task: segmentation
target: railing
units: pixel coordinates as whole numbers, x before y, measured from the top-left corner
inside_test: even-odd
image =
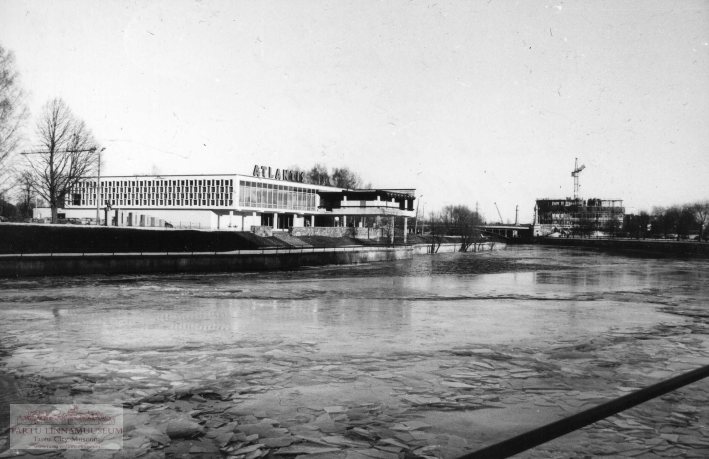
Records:
[[[606,240],[629,241],[641,241],[654,242],[665,242],[669,243],[676,242],[680,242],[684,243],[691,242],[709,242],[704,240],[683,238],[677,239],[677,237],[666,238],[654,237],[636,237],[624,236],[602,235],[588,235],[588,236],[576,234],[569,234],[567,235],[561,235],[552,237],[548,235],[542,236],[537,236],[538,239],[564,239],[587,240]]]
[[[458,459],[483,459],[506,458],[542,444],[623,411],[639,404],[700,380],[709,376],[709,365],[707,365],[626,395],[595,407],[527,432],[504,441],[465,455]]]
[[[51,257],[56,258],[67,257],[86,257],[127,256],[208,256],[257,255],[314,253],[337,252],[378,251],[385,251],[394,249],[411,247],[416,244],[379,244],[333,247],[267,247],[256,249],[240,249],[229,251],[198,251],[150,252],[146,251],[128,252],[66,252],[28,253],[0,254],[0,258],[38,258]]]

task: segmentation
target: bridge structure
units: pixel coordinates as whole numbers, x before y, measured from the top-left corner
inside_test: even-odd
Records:
[[[531,240],[533,233],[533,225],[495,224],[483,225],[476,227],[484,234],[497,236],[503,238],[511,242],[519,241],[520,242]]]

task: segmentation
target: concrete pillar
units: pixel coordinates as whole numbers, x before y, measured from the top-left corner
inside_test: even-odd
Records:
[[[311,227],[314,227],[315,225],[315,216],[313,215],[310,216]]]
[[[407,223],[408,225],[408,217],[404,217],[404,222],[403,233],[404,243],[408,242],[407,241],[407,236],[408,228]]]
[[[342,221],[343,227],[346,227],[347,225],[347,217],[346,215],[342,217]]]
[[[245,231],[245,215],[242,214],[241,217],[241,231]]]
[[[278,213],[274,212],[273,217],[273,229],[277,229],[278,227]]]

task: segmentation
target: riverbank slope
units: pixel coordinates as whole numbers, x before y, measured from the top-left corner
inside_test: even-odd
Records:
[[[259,235],[249,232],[90,227],[55,225],[0,225],[0,277],[17,277],[46,275],[192,272],[249,271],[273,270],[333,264],[350,264],[411,258],[415,254],[461,251],[462,240],[452,237],[408,236],[405,244],[402,235],[396,237],[393,244],[377,239],[355,238],[344,234],[336,236],[310,235],[295,236],[285,231]],[[477,252],[503,248],[506,244],[491,242],[478,242],[466,247],[464,251]]]
[[[615,253],[638,255],[670,257],[690,257],[709,258],[709,242],[662,240],[615,239],[552,238],[546,238],[538,238],[534,241],[539,244],[551,246],[580,247],[590,248]]]

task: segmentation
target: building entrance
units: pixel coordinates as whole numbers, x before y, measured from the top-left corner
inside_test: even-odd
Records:
[[[278,217],[278,223],[277,225],[278,229],[287,229],[293,226],[293,221],[294,219],[292,214],[279,214]]]

